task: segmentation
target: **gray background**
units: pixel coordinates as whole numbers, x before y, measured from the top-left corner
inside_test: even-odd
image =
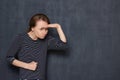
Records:
[[[52,52],[48,55],[47,70],[47,76],[48,80],[120,80],[120,48],[119,50],[120,44],[120,0],[0,0],[0,80],[17,80],[18,74],[18,72],[16,68],[8,66],[5,60],[6,53],[11,42],[14,36],[18,33],[22,32],[26,30],[28,26],[28,22],[30,18],[33,14],[39,13],[43,13],[47,15],[50,19],[52,23],[60,23],[67,37],[69,44],[69,49],[66,53],[62,52]],[[54,53],[56,54],[51,54]]]

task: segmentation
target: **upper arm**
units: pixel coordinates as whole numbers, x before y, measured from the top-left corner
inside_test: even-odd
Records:
[[[59,39],[56,38],[52,36],[49,36],[48,39],[48,50],[64,50],[68,48],[67,42],[64,42]]]
[[[16,35],[14,39],[10,45],[6,55],[6,58],[9,63],[13,63],[11,62],[16,58],[15,55],[16,57],[18,50],[19,52],[20,46],[21,42],[20,44],[21,40],[19,35]]]

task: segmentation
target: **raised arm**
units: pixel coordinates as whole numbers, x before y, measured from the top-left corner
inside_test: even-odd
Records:
[[[53,28],[57,29],[57,31],[61,40],[65,43],[67,42],[65,35],[62,29],[60,24],[54,23],[56,24],[49,24],[48,26],[49,28]]]
[[[68,47],[67,41],[64,33],[60,25],[58,24],[49,24],[48,26],[49,28],[53,28],[57,29],[57,31],[59,35],[59,39],[55,38],[56,37],[50,36],[48,38],[48,50],[66,50]]]

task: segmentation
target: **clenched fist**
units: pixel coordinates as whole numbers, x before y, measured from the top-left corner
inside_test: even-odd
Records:
[[[37,67],[37,62],[33,61],[27,64],[27,69],[35,71]]]

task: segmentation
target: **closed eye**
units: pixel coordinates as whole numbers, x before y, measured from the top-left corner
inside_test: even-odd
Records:
[[[40,28],[40,30],[45,30],[43,29],[48,30],[48,28],[47,28],[44,27]]]

